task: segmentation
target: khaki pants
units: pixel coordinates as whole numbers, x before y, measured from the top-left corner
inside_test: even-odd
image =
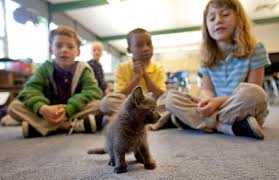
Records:
[[[110,116],[110,117],[120,110],[121,107],[123,102],[124,102],[127,97],[126,95],[119,93],[111,93],[104,97],[101,101],[100,109],[103,114],[106,114]],[[166,111],[165,104],[166,97],[167,93],[163,93],[157,100],[157,110],[161,117],[158,122],[158,123],[151,125],[152,129],[154,130],[158,129],[164,125],[169,119],[171,114],[169,111]]]
[[[48,121],[38,116],[25,107],[23,103],[18,100],[14,100],[14,102],[13,100],[9,106],[8,111],[8,112],[10,116],[18,121],[26,121],[39,132],[44,136],[48,135],[50,133],[58,130],[61,125],[61,124],[54,125],[49,123],[48,122]],[[100,103],[99,99],[94,101],[90,102],[83,110],[75,114],[67,120],[70,122],[74,120],[75,119],[82,119],[86,117],[90,114],[94,114],[96,116],[102,113],[100,111],[99,109]]]
[[[186,124],[195,129],[199,129],[211,132],[215,129],[217,129],[216,125],[220,123],[232,125],[235,123],[233,122],[244,120],[248,116],[254,116],[257,120],[260,126],[262,126],[266,117],[268,113],[267,107],[268,105],[268,100],[267,96],[265,92],[262,88],[257,85],[249,83],[241,83],[233,92],[232,96],[220,107],[219,111],[215,113],[209,117],[203,117],[198,113],[196,109],[198,103],[201,99],[193,97],[191,95],[173,90],[168,92],[166,100],[166,109],[168,110]]]

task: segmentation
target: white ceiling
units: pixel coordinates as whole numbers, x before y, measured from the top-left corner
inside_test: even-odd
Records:
[[[126,0],[118,3],[104,5],[71,10],[67,10],[65,13],[70,17],[78,22],[88,29],[96,34],[101,38],[113,36],[124,35],[134,28],[140,27],[152,32],[164,30],[184,28],[196,26],[201,26],[203,10],[208,0]],[[155,52],[159,52],[166,50],[171,51],[175,49],[186,50],[197,48],[201,38],[201,33],[198,31],[190,31],[170,34],[154,35],[153,37],[153,41]],[[254,20],[257,19],[263,19],[275,17],[279,17],[279,0],[240,0],[249,16]],[[127,43],[125,39],[120,39],[107,42],[122,52],[126,52]],[[79,1],[77,0],[47,0],[54,4],[75,1]]]

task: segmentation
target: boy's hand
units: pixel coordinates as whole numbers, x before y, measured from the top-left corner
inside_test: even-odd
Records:
[[[137,75],[141,77],[144,73],[145,70],[143,62],[139,60],[134,60],[133,63],[134,71],[135,75]]]
[[[39,112],[43,117],[44,119],[48,120],[49,123],[53,124],[57,124],[62,122],[66,120],[66,114],[65,110],[64,105],[60,104],[58,105],[44,105],[40,108]]]

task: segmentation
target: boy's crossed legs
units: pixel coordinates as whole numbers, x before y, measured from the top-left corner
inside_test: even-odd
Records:
[[[51,124],[46,120],[39,116],[38,116],[26,108],[23,103],[17,100],[13,100],[9,106],[8,113],[15,119],[22,122],[23,132],[23,137],[32,137],[32,133],[35,136],[46,136],[52,133],[62,130],[67,130],[69,131],[72,127],[71,131],[80,132],[95,132],[97,128],[96,119],[102,115],[99,109],[100,103],[98,100],[90,102],[83,110],[77,113],[62,123],[56,124]]]

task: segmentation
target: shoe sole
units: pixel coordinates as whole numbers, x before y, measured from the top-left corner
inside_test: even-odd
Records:
[[[7,116],[2,117],[1,121],[1,125],[4,126],[15,126],[20,125],[20,122],[17,121],[9,115],[5,115]]]
[[[249,124],[256,138],[257,137],[259,139],[264,139],[264,135],[261,128],[258,124],[255,118],[253,117],[248,117],[247,121]]]

